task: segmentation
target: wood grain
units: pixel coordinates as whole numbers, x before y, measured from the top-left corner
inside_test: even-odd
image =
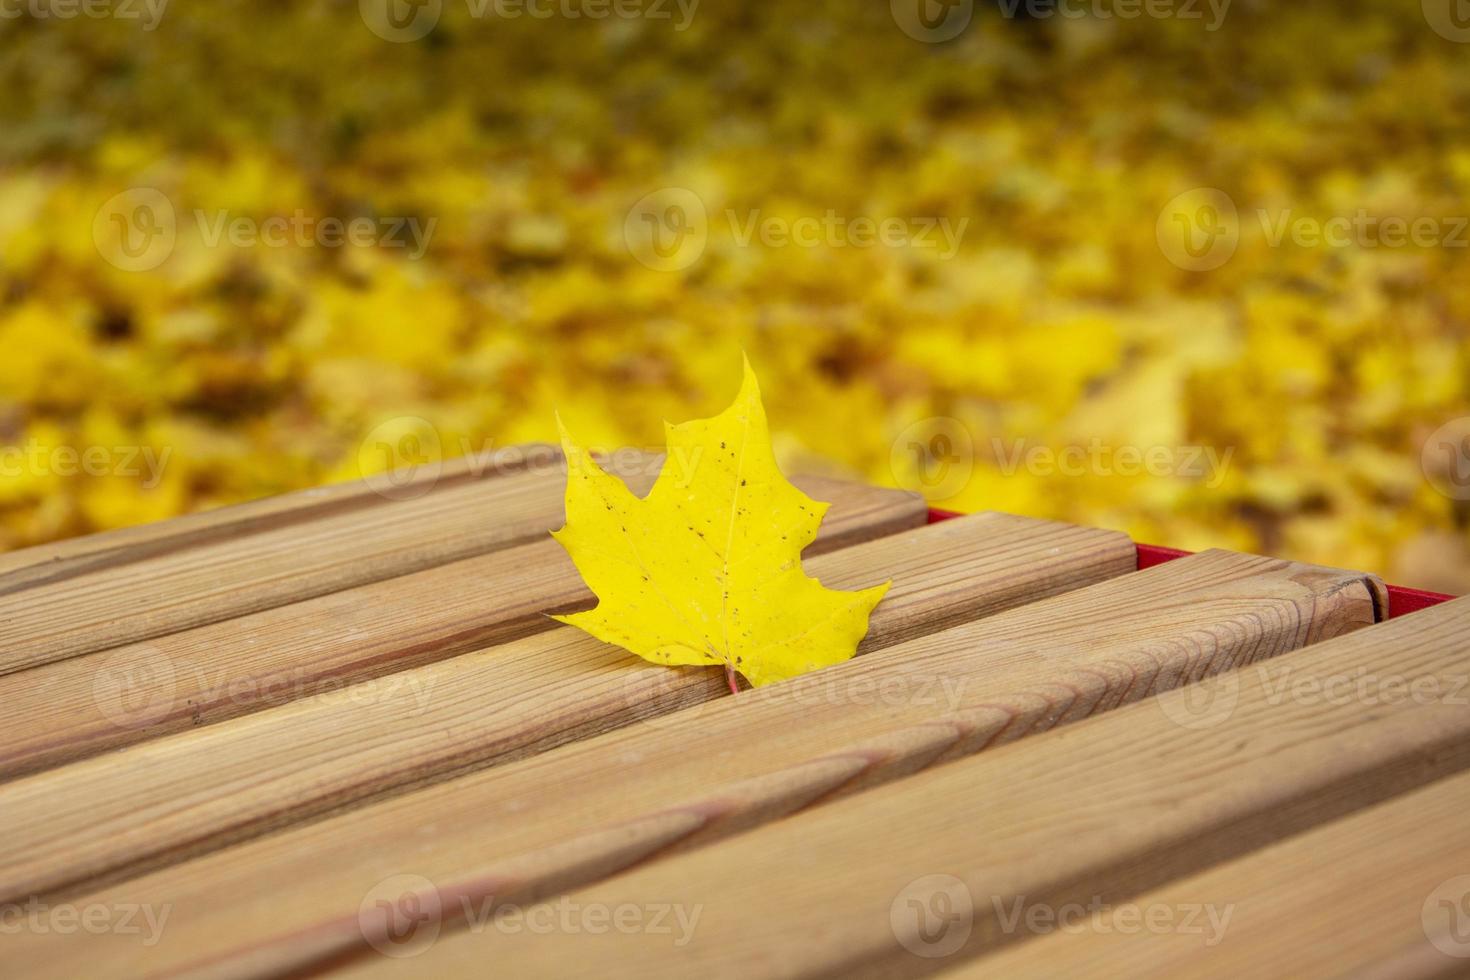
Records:
[[[555,625],[545,614],[588,607],[594,600],[560,545],[548,539],[121,647],[0,676],[0,780],[11,779],[169,733],[213,723],[546,630]],[[824,478],[797,477],[795,482],[809,494],[833,504],[808,554],[816,554],[924,523],[924,504],[910,494]]]
[[[93,894],[88,902],[131,900],[173,904],[176,916],[162,944],[146,950],[117,937],[49,946],[35,960],[59,965],[82,953],[139,971],[208,966],[207,973],[222,975],[273,973],[327,965],[364,950],[358,907],[380,882],[411,873],[439,882],[448,900],[524,902],[695,846],[947,759],[1116,706],[1201,674],[1266,657],[1371,621],[1373,604],[1363,577],[1268,559],[1213,553],[1052,598],[889,649],[791,683],[716,701],[203,858]],[[981,576],[989,582],[1017,577],[998,567]],[[293,875],[302,883],[283,894],[278,882]]]
[[[178,540],[138,544],[144,550],[167,544],[161,552],[44,582],[0,586],[0,675],[100,650],[109,649],[382,580],[537,539],[563,521],[564,473],[559,458],[554,462],[488,479],[452,480],[420,496],[294,520],[217,540],[195,541],[187,533]],[[639,494],[650,488],[663,457],[621,450],[607,461]],[[917,495],[870,490],[905,510],[904,527],[923,520],[925,506]],[[348,502],[361,497],[342,492]]]
[[[1002,976],[1097,976],[1222,978],[1277,976],[1310,980],[1352,976],[1425,980],[1465,976],[1470,965],[1470,774],[1460,774],[1212,869],[1146,893],[1128,902],[1145,914],[1152,910],[1170,927],[1151,930],[1130,927],[1131,910],[1109,910],[1083,922],[1077,932],[1053,932],[945,974],[946,980]],[[1214,918],[1200,917],[1201,930],[1186,928],[1185,917],[1195,908],[1212,910]]]
[[[164,545],[163,550],[115,565],[104,563],[83,573],[74,567],[65,577],[0,589],[0,674],[135,642],[419,570],[537,538],[562,522],[563,469],[560,463],[435,487],[422,496],[357,507],[273,526],[269,518],[261,528],[212,540],[196,541],[188,535],[140,546],[145,552]],[[623,475],[645,488],[653,482],[646,459],[628,458]],[[77,561],[97,561],[95,554]]]
[[[537,443],[511,446],[452,459],[439,464],[405,468],[392,473],[289,493],[132,527],[122,528],[0,553],[0,595],[75,578],[85,574],[253,534],[390,503],[377,488],[390,487],[400,499],[501,474],[551,466],[560,459],[560,449]]]
[[[554,929],[547,935],[496,929],[447,935],[413,960],[365,959],[348,975],[415,973],[446,977],[481,975],[487,961],[508,976],[560,976],[590,962],[608,976],[923,976],[1028,937],[1035,909],[1051,915],[1071,904],[1124,902],[1147,891],[1470,768],[1470,712],[1448,697],[1382,696],[1391,690],[1450,692],[1470,673],[1470,598],[1378,625],[1268,663],[1209,679],[1116,712],[851,798],[688,854],[653,862],[557,900],[575,909],[665,905],[701,913],[691,941],[677,948],[668,934]],[[953,739],[996,728],[1000,717],[1025,713],[1025,702],[1008,700],[952,718]],[[691,807],[672,811],[698,823],[707,811]]]
[[[47,894],[164,865],[315,816],[525,756],[718,695],[723,675],[711,669],[672,670],[645,664],[572,628],[558,628],[542,634],[127,749],[0,785],[0,812],[6,813],[6,833],[0,840],[0,897]],[[1132,547],[1122,535],[990,514],[907,532],[813,559],[806,567],[833,588],[858,588],[892,577],[895,584],[872,618],[865,649],[877,649],[1038,594],[1127,569]]]

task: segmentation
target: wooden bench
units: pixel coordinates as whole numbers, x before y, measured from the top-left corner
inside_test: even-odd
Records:
[[[1104,975],[1449,975],[1469,964],[1470,851],[1463,814],[1470,792],[1470,599],[1386,622],[1388,591],[1373,575],[1215,551],[1140,570],[1136,545],[1118,533],[991,513],[932,523],[922,501],[903,493],[813,477],[797,484],[834,505],[805,567],[834,588],[894,579],[857,659],[792,681],[730,696],[719,671],[657,668],[545,617],[592,601],[548,531],[561,523],[562,475],[556,450],[534,446],[399,475],[0,557],[0,815],[0,974],[20,976],[279,976],[323,972],[566,977],[587,970],[622,976],[1070,975],[1098,963]],[[659,460],[629,452],[612,464],[636,491],[650,484]]]

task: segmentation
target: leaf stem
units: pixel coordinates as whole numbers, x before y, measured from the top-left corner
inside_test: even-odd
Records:
[[[725,669],[728,683],[732,694],[739,694],[739,687],[735,671],[732,665],[727,663]]]

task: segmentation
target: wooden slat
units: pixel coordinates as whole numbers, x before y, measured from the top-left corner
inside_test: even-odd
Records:
[[[1304,979],[1345,977],[1448,978],[1470,973],[1470,774],[1461,774],[1128,901],[1140,912],[1113,909],[1082,919],[1072,931],[1053,931],[945,975],[946,979],[1036,976],[1090,976],[1234,978],[1275,976]],[[1152,909],[1160,925],[1150,929],[1141,924]],[[1185,925],[1193,909],[1205,910]]]
[[[418,497],[297,519],[297,511],[287,510],[287,523],[220,540],[212,529],[202,531],[203,541],[186,534],[136,546],[147,554],[130,553],[134,559],[51,580],[0,584],[0,674],[148,639],[416,571],[536,539],[561,523],[564,476],[559,462],[487,479],[453,480]],[[651,487],[661,457],[623,450],[609,458],[609,469],[622,475],[639,494]],[[913,521],[924,506],[917,496],[907,494],[905,505]],[[39,566],[31,565],[12,574],[29,574]]]
[[[587,607],[593,600],[561,546],[548,539],[129,645],[0,676],[0,780],[9,779],[173,732],[216,722],[548,629],[555,625],[545,614]],[[795,481],[808,494],[832,504],[810,555],[924,524],[924,503],[911,494],[829,479],[798,476]]]
[[[791,682],[718,701],[309,826],[228,850],[91,895],[88,902],[146,901],[174,906],[169,934],[146,951],[122,937],[38,948],[34,960],[64,967],[80,954],[142,971],[211,963],[231,974],[287,972],[331,963],[365,948],[356,913],[364,897],[382,880],[409,873],[438,881],[448,897],[521,902],[602,877],[664,853],[687,849],[812,804],[1171,687],[1184,679],[1278,653],[1371,621],[1373,604],[1364,577],[1269,559],[1213,553],[1035,603]],[[996,566],[981,576],[985,582],[1006,582],[1009,570]],[[283,876],[299,880],[299,886],[282,892]]]
[[[0,674],[135,642],[419,570],[535,539],[561,523],[564,476],[560,464],[435,487],[421,497],[358,507],[287,523],[219,539],[163,539],[160,551],[115,566],[107,565],[56,580],[0,587]],[[654,479],[646,457],[628,456],[623,475],[644,491]]]
[[[388,503],[390,499],[374,488],[390,488],[394,496],[401,499],[495,475],[554,466],[560,458],[560,449],[544,444],[525,444],[506,447],[377,476],[294,492],[147,524],[86,535],[0,554],[0,595],[74,578],[88,573],[129,564],[160,555]]]
[[[700,850],[645,866],[558,899],[574,909],[672,905],[700,913],[691,941],[676,948],[667,934],[552,929],[547,935],[495,929],[447,935],[412,961],[370,957],[344,976],[403,972],[449,977],[482,975],[487,963],[509,976],[561,976],[592,962],[607,976],[920,976],[1024,938],[1027,909],[1054,912],[1072,904],[1123,902],[1155,887],[1470,768],[1470,713],[1452,698],[1338,697],[1339,692],[1394,679],[1392,689],[1453,691],[1470,668],[1470,598],[1423,611],[1262,665],[1202,681],[1105,716],[883,787]],[[956,731],[988,731],[1027,708],[1008,699],[954,718]]]
[[[50,893],[163,865],[320,814],[507,761],[718,695],[724,679],[718,670],[671,670],[650,665],[568,627],[550,632],[153,742],[0,785],[0,811],[6,815],[6,832],[0,839],[0,899]],[[895,585],[873,616],[865,649],[882,647],[1057,587],[1090,582],[1127,568],[1132,545],[1120,535],[1016,518],[992,516],[932,526],[812,559],[807,569],[835,588],[856,588],[892,577]]]

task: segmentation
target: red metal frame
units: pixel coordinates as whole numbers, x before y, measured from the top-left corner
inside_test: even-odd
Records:
[[[1388,585],[1389,603],[1389,617],[1394,618],[1450,600],[1452,596],[1399,586]],[[1192,554],[1184,550],[1137,543],[1137,567],[1141,570],[1168,562]],[[931,508],[929,512],[929,524],[962,516],[958,513]]]

